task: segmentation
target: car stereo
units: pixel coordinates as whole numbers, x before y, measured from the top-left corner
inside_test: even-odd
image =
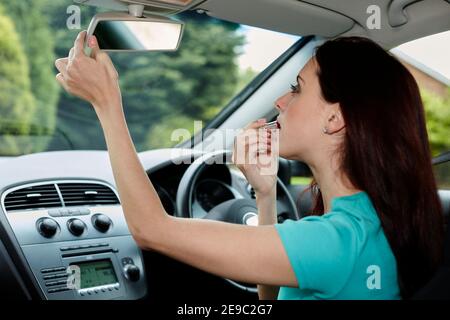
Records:
[[[11,188],[2,194],[2,208],[28,266],[44,298],[52,300],[139,299],[146,295],[147,289],[142,254],[129,231],[116,192],[111,186],[97,181],[73,180],[38,183]],[[52,207],[46,208],[50,203]]]

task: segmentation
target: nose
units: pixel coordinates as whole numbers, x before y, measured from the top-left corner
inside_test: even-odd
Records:
[[[285,94],[277,99],[275,102],[275,105],[279,112],[283,111],[287,105],[287,99],[288,93]]]

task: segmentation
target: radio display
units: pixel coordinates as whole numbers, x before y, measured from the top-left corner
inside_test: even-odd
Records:
[[[80,289],[88,288],[105,285],[117,283],[118,282],[117,277],[112,264],[111,260],[107,259],[105,260],[100,260],[89,262],[85,262],[73,264],[80,268]]]

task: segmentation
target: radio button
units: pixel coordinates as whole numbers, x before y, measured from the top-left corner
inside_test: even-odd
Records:
[[[140,268],[133,264],[128,264],[124,266],[123,271],[126,278],[127,279],[133,282],[135,282],[139,280],[140,278]]]
[[[124,266],[128,264],[130,264],[134,265],[134,263],[133,259],[129,257],[126,257],[121,259],[123,267]]]
[[[47,238],[51,238],[52,237],[57,233],[59,226],[57,222],[54,219],[50,218],[42,218],[37,221],[37,226],[39,233],[43,236]]]
[[[90,213],[90,209],[88,208],[82,208],[79,210],[81,215],[89,215]]]
[[[84,222],[82,220],[74,218],[75,219],[71,219],[67,222],[67,226],[69,230],[73,235],[78,236],[82,235],[84,232],[86,228],[86,226]]]
[[[48,214],[53,217],[61,217],[60,209],[50,209],[49,211],[48,209]]]
[[[107,216],[103,214],[96,214],[92,216],[92,223],[97,230],[103,233],[107,232],[110,228],[112,224],[112,223],[111,219]]]
[[[68,209],[70,217],[71,216],[75,216],[80,215],[80,213],[79,209]]]

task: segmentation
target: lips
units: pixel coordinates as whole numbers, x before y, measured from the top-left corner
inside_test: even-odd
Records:
[[[279,129],[281,129],[281,126],[279,121],[277,118],[276,122],[278,130]]]

